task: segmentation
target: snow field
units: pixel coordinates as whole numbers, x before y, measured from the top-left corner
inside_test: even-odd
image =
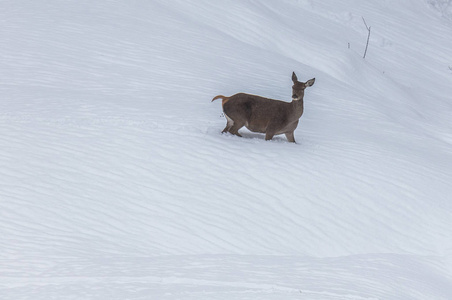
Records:
[[[450,21],[426,1],[365,2],[351,0],[342,5],[332,1],[229,2],[195,1],[171,1],[30,2],[5,1],[1,3],[1,45],[0,96],[0,237],[0,293],[4,299],[448,299],[452,293],[451,145],[452,141],[450,65]],[[246,92],[289,101],[292,70],[304,81],[316,76],[316,84],[305,92],[305,113],[294,136],[300,144],[288,144],[282,135],[267,143],[262,135],[242,130],[243,138],[220,134],[225,124],[219,102],[209,102],[216,95]],[[367,58],[362,60],[366,33],[361,16],[373,29]]]

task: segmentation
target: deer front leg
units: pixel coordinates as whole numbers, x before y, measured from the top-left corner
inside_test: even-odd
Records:
[[[273,122],[270,122],[267,127],[265,133],[266,133],[265,140],[271,140],[277,133],[281,131],[280,125],[279,124],[275,124],[274,120]]]
[[[294,133],[293,131],[291,132],[285,133],[287,140],[290,142],[296,143],[296,142],[294,138]]]

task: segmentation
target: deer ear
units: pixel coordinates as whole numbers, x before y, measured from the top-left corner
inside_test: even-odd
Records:
[[[296,74],[293,72],[292,76],[292,80],[295,84],[298,80]]]
[[[305,84],[306,87],[311,86],[314,84],[315,80],[315,78],[311,78],[313,79],[308,80]]]

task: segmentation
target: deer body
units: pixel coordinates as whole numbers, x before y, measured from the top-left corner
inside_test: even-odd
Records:
[[[288,102],[266,98],[259,96],[249,94],[241,93],[236,94],[230,97],[226,97],[221,95],[215,97],[211,100],[223,99],[222,104],[224,113],[227,120],[226,126],[222,132],[229,132],[241,137],[238,130],[244,126],[252,132],[266,133],[265,140],[271,140],[274,135],[285,134],[289,142],[295,142],[294,136],[294,132],[303,113],[303,106],[304,88],[314,85],[315,77],[305,83],[298,81],[294,72],[292,78],[294,83],[293,88],[292,102]]]

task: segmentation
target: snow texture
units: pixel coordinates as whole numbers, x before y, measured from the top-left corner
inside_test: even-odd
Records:
[[[51,1],[3,0],[0,4],[0,299],[228,299],[452,299],[452,29],[450,1],[415,0],[383,1],[284,0],[278,1],[137,0],[127,1]],[[298,144],[288,143],[284,135],[265,142],[264,135],[241,130],[243,138],[221,133],[226,123],[219,102],[209,102],[215,96],[245,92],[290,102],[293,70],[303,82],[315,76],[317,82],[304,93],[305,112],[295,133]],[[362,58],[368,34],[362,17],[372,29],[366,59]]]

